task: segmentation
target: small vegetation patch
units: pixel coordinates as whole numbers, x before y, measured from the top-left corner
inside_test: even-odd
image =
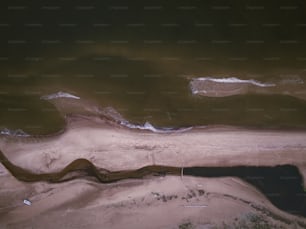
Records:
[[[268,222],[263,216],[251,213],[246,215],[245,216],[245,217],[238,219],[231,225],[223,224],[223,229],[285,229],[285,228],[279,225],[274,225]]]
[[[184,223],[180,225],[179,224],[179,229],[194,229],[195,228],[191,222],[188,222]]]

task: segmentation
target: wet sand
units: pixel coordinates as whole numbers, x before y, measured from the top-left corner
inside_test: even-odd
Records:
[[[180,177],[148,177],[142,180],[130,180],[109,184],[99,184],[90,178],[54,184],[44,182],[24,183],[17,180],[1,165],[0,178],[3,185],[0,194],[0,223],[9,228],[23,228],[28,226],[54,228],[57,224],[75,228],[95,228],[99,227],[114,228],[147,228],[178,228],[178,225],[191,223],[197,225],[220,225],[224,222],[233,224],[254,215],[261,216],[271,224],[281,225],[285,228],[289,228],[295,224],[301,227],[306,223],[305,218],[291,215],[275,208],[263,195],[250,185],[236,178],[194,178],[186,176]],[[250,130],[226,127],[199,128],[183,133],[159,134],[146,131],[129,130],[119,126],[115,126],[99,119],[89,120],[79,116],[70,119],[65,133],[47,138],[0,138],[0,147],[10,162],[35,173],[58,172],[75,159],[85,158],[97,166],[111,171],[135,169],[149,165],[163,165],[180,167],[203,166],[235,166],[239,165],[268,166],[287,164],[297,165],[305,180],[306,172],[306,132],[296,131],[276,131]],[[22,200],[28,198],[33,202],[32,206],[24,206]]]

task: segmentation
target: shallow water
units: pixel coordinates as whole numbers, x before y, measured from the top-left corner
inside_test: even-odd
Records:
[[[259,190],[277,207],[291,213],[306,216],[306,194],[303,188],[302,178],[297,168],[289,165],[282,165],[284,166],[268,167],[242,167],[244,166],[236,167],[232,167],[228,168],[224,167],[209,168],[201,167],[188,168],[184,169],[184,174],[193,176],[214,177],[218,177],[229,176],[238,177],[255,186]]]
[[[72,2],[59,3],[24,3],[12,2],[0,10],[11,16],[1,21],[0,31],[2,35],[0,46],[9,53],[2,53],[0,57],[0,127],[12,129],[21,129],[30,133],[48,133],[57,131],[63,127],[63,121],[59,114],[47,110],[52,108],[44,101],[38,99],[42,96],[63,91],[93,102],[100,107],[112,106],[129,121],[136,124],[143,124],[147,121],[157,127],[178,127],[196,125],[223,124],[267,128],[305,128],[306,122],[305,108],[306,88],[304,84],[306,77],[306,47],[305,43],[306,29],[305,3],[301,1],[191,1],[185,2],[160,0],[151,2],[135,1],[131,2],[109,1]],[[208,98],[192,95],[189,85],[190,80],[195,77],[211,77],[215,78],[234,77],[244,80],[254,80],[270,84],[276,84],[277,88],[267,88],[268,91],[224,98]]]

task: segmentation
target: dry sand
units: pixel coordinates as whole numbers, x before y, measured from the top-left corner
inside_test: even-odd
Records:
[[[58,184],[51,184],[43,182],[31,183],[20,182],[10,175],[2,165],[0,171],[1,188],[0,195],[0,228],[177,228],[181,225],[192,225],[198,228],[213,228],[212,225],[232,224],[243,224],[244,220],[250,222],[250,217],[261,216],[270,223],[287,228],[296,228],[298,222],[306,223],[306,218],[294,216],[277,209],[260,193],[253,187],[237,178],[194,178],[185,176],[182,178],[169,176],[158,178],[146,178],[142,180],[129,180],[111,184],[99,184],[91,180],[80,179]],[[97,166],[112,170],[134,169],[153,164],[185,167],[190,166],[275,165],[286,164],[297,165],[306,178],[306,132],[249,130],[219,127],[192,130],[184,133],[158,134],[146,131],[134,131],[112,126],[99,120],[88,120],[76,118],[69,125],[65,133],[51,138],[32,138],[26,139],[0,138],[0,148],[12,163],[35,172],[47,172],[58,171],[77,158],[86,158]],[[21,201],[27,197],[33,202],[32,206],[25,206]],[[270,213],[279,216],[282,220],[274,220]]]
[[[0,224],[1,228],[93,228],[177,228],[181,225],[190,223],[197,228],[215,228],[211,226],[221,227],[224,223],[228,225],[243,224],[244,221],[251,225],[249,219],[257,217],[266,220],[271,225],[275,225],[279,228],[294,228],[301,219],[278,210],[256,190],[249,185],[236,178],[221,178],[217,179],[182,177],[184,178],[167,176],[167,177],[139,180],[131,180],[107,185],[85,180],[76,180],[61,184],[33,183],[21,183],[10,177],[0,177],[1,181],[5,181],[5,187],[1,189],[1,207]],[[24,206],[21,200],[26,197],[32,201],[32,206]],[[276,220],[267,213],[272,212],[283,220]]]

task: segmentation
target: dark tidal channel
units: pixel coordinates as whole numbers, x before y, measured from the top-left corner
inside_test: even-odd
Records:
[[[290,165],[281,165],[283,166],[267,167],[242,166],[232,167],[200,167],[184,168],[184,174],[186,175],[204,177],[223,177],[225,176],[238,177],[251,184],[263,193],[275,206],[292,214],[294,214],[306,216],[306,193],[303,188],[302,178],[297,167]]]
[[[206,177],[238,177],[251,184],[259,190],[277,207],[292,214],[306,216],[306,193],[303,187],[303,179],[296,166],[288,165],[284,165],[272,167],[239,166],[233,167],[188,167],[184,168],[176,167],[155,165],[142,167],[136,170],[110,171],[102,168],[98,168],[91,162],[85,159],[79,159],[75,160],[58,172],[37,174],[22,168],[11,163],[0,150],[0,161],[10,172],[16,179],[27,182],[31,182],[46,181],[52,183],[57,183],[79,178],[85,178],[91,176],[95,178],[102,183],[109,183],[127,179],[140,179],[149,176],[159,176],[168,175]]]

